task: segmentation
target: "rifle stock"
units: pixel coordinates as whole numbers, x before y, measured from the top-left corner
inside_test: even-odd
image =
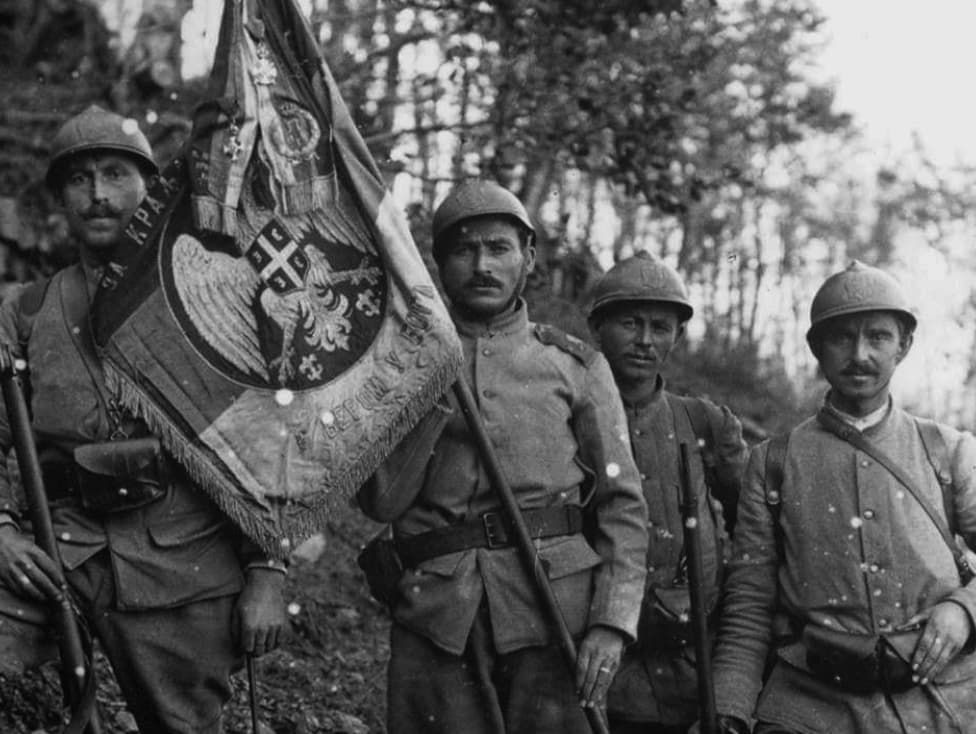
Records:
[[[681,507],[685,550],[688,565],[689,585],[693,634],[695,647],[701,734],[718,734],[718,727],[708,627],[703,566],[697,491],[691,475],[690,451],[687,443],[683,442],[679,445],[680,456],[682,497]]]
[[[477,445],[487,473],[495,488],[506,516],[514,529],[515,543],[524,566],[534,580],[540,601],[556,633],[558,643],[572,675],[574,675],[577,662],[577,650],[562,613],[545,568],[539,556],[513,492],[506,479],[478,412],[477,405],[464,375],[458,377],[453,389],[471,432]],[[586,707],[585,712],[593,734],[610,734],[602,711]]]
[[[55,561],[57,572],[56,582],[62,593],[59,601],[52,604],[52,621],[55,627],[61,661],[64,696],[72,710],[72,718],[64,730],[64,734],[84,731],[88,734],[101,734],[101,728],[94,709],[94,672],[86,661],[81,634],[72,604],[60,557],[25,398],[19,377],[13,369],[0,372],[0,384],[13,442],[28,505],[29,515],[36,544]]]

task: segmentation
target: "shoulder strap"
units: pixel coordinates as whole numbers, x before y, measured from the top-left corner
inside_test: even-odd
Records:
[[[543,344],[557,347],[562,351],[572,356],[585,366],[589,366],[596,357],[598,353],[595,348],[559,329],[548,324],[537,323],[533,324],[533,332],[536,338]]]
[[[61,281],[60,293],[63,319],[74,346],[82,359],[106,416],[108,417],[113,438],[119,437],[121,430],[121,413],[116,403],[108,393],[105,381],[103,368],[97,357],[91,329],[87,285],[83,271],[79,265],[66,270]],[[81,323],[72,323],[74,318],[82,314]]]
[[[781,509],[786,457],[790,435],[788,432],[774,435],[768,442],[764,468],[764,484],[765,500],[773,521],[773,528],[776,550],[779,558],[783,558],[784,548],[784,538],[780,523]]]
[[[953,487],[953,481],[948,447],[941,431],[935,421],[915,418],[916,426],[928,459],[942,490],[943,508],[948,527],[954,535],[957,531],[957,526],[955,514],[955,507],[952,495]]]
[[[878,446],[859,431],[825,409],[821,409],[817,416],[818,422],[827,430],[870,456],[889,471],[912,495],[921,508],[926,512],[952,553],[964,583],[968,582],[973,572],[955,541],[945,518],[924,496],[916,486],[912,478],[889,456]]]
[[[53,277],[47,277],[27,284],[18,296],[19,316],[17,323],[17,337],[22,347],[30,340],[34,319],[42,307]]]
[[[682,405],[687,414],[695,435],[697,439],[704,442],[706,446],[711,447],[714,445],[714,432],[703,401],[698,398],[690,396],[674,396]]]

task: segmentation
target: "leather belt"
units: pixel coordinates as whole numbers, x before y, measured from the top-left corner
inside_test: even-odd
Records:
[[[475,548],[493,549],[512,546],[514,535],[511,525],[501,512],[488,512],[479,516],[477,520],[435,529],[415,535],[401,537],[396,540],[396,549],[404,567],[414,568],[424,561],[447,554]],[[583,530],[583,516],[581,508],[577,505],[561,506],[523,510],[522,514],[531,537],[535,539],[577,534]]]

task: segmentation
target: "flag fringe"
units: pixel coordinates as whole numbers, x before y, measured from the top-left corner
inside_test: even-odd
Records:
[[[283,524],[271,526],[253,511],[260,498],[251,498],[231,479],[215,468],[217,464],[207,451],[185,436],[179,428],[121,368],[109,360],[103,362],[107,387],[130,410],[143,421],[190,477],[231,520],[272,559],[284,561],[303,540],[322,530],[334,511],[347,507],[350,498],[403,438],[429,411],[436,400],[446,392],[456,379],[462,360],[459,356],[456,360],[445,361],[429,374],[427,381],[414,392],[381,437],[340,471],[333,470],[329,478],[331,485],[291,505]],[[283,513],[272,513],[281,522]]]

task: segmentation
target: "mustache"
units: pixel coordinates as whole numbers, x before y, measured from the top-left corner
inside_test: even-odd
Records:
[[[851,364],[846,366],[841,370],[841,374],[845,376],[878,376],[878,371],[870,366],[858,364]]]
[[[112,205],[105,203],[96,203],[80,214],[84,220],[88,220],[98,218],[119,218],[121,215],[121,211]]]
[[[503,287],[503,284],[489,275],[473,276],[466,284],[466,286],[475,288],[482,287],[494,287],[499,288]]]

